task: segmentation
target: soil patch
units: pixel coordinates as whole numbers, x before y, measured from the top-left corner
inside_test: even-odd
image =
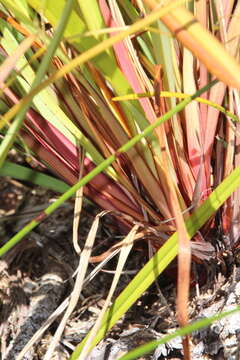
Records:
[[[73,275],[78,265],[79,258],[72,246],[73,201],[68,201],[28,235],[0,261],[1,303],[0,325],[1,353],[2,360],[14,360],[36,332],[70,294],[74,283]],[[175,314],[176,288],[173,280],[164,274],[158,280],[112,329],[105,338],[92,352],[88,359],[116,359],[126,352],[151,340],[158,339],[176,330],[177,326]],[[51,203],[59,195],[38,187],[31,187],[7,178],[0,178],[0,232],[2,244]],[[56,359],[68,359],[73,349],[84,337],[95,322],[107,296],[117,259],[113,258],[104,267],[84,288],[78,305],[68,322],[60,343],[55,352]],[[211,316],[221,311],[228,311],[240,303],[240,271],[233,262],[220,264],[216,258],[215,266],[205,265],[199,270],[214,269],[213,273],[208,275],[212,280],[200,288],[197,283],[193,285],[189,311],[192,320]],[[238,313],[214,324],[208,328],[194,334],[192,338],[192,359],[239,359],[240,316]],[[117,225],[110,215],[101,219],[93,252],[94,256],[102,253],[121,239]],[[116,293],[116,297],[146,262],[148,258],[147,244],[138,243],[130,255]],[[58,325],[62,315],[57,315],[23,359],[35,360],[43,358]],[[161,345],[151,354],[144,357],[144,359],[162,360],[167,359],[182,359],[182,347],[180,338],[176,338],[165,345]],[[86,202],[82,212],[79,233],[79,243],[82,248],[94,219],[101,210]],[[96,268],[97,264],[89,264],[89,273]]]

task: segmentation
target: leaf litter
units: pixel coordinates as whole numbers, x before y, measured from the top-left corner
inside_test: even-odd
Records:
[[[70,200],[54,214],[48,218],[23,241],[18,245],[0,261],[1,301],[1,317],[0,330],[2,359],[43,359],[53,339],[64,312],[69,304],[69,299],[74,287],[74,272],[78,269],[79,257],[74,250],[72,243],[72,227],[74,203]],[[177,327],[177,323],[174,319],[176,291],[175,283],[169,274],[162,274],[158,280],[126,314],[124,319],[120,320],[106,336],[104,340],[91,351],[86,359],[116,359],[131,349],[148,341],[156,339],[174,331]],[[82,340],[96,322],[99,315],[104,307],[104,303],[111,285],[116,266],[116,258],[112,258],[121,250],[117,248],[101,265],[90,264],[82,291],[76,306],[71,315],[66,320],[62,336],[50,358],[68,359],[76,344]],[[197,280],[191,286],[191,298],[189,306],[189,315],[191,320],[208,317],[218,312],[229,310],[240,301],[240,290],[239,286],[240,272],[233,259],[227,259],[227,254],[223,254],[223,259],[210,260],[215,264],[196,265]],[[29,216],[54,199],[56,195],[52,192],[5,178],[0,178],[0,184],[2,192],[1,216],[5,221],[1,221],[1,236],[3,240],[21,227],[24,221],[29,221]],[[234,315],[194,334],[192,341],[192,359],[237,359],[239,355],[239,315]],[[120,278],[115,291],[117,295],[147,260],[147,245],[142,241],[136,243],[126,262],[123,274]],[[109,214],[101,220],[97,229],[93,255],[101,254],[118,241],[120,232]],[[80,222],[79,233],[80,245],[82,250],[96,215],[100,213],[99,209],[89,204],[84,204]],[[159,347],[145,359],[182,359],[182,348],[181,341],[178,337],[175,341]],[[202,265],[208,269],[208,279],[203,286],[196,287],[201,280]],[[158,289],[159,287],[166,302],[161,301]],[[23,349],[29,343],[27,352],[19,357]],[[174,270],[174,263],[170,272]],[[38,337],[34,338],[38,331]]]

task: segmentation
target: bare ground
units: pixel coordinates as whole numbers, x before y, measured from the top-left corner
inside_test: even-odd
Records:
[[[72,291],[74,280],[73,275],[78,265],[78,257],[73,248],[72,239],[73,202],[69,201],[33,231],[0,261],[0,294],[1,298],[0,331],[1,360],[15,360],[19,353],[37,331]],[[161,276],[157,283],[150,288],[106,336],[104,340],[92,352],[88,359],[117,359],[125,352],[148,341],[160,338],[176,329],[175,310],[176,291],[174,282],[166,276]],[[226,311],[240,303],[240,272],[233,259],[219,266],[218,262],[197,268],[197,272],[211,269],[208,275],[210,279],[205,285],[199,288],[197,283],[193,286],[190,307],[191,320],[213,315],[221,311]],[[56,198],[57,194],[35,187],[31,187],[9,179],[0,178],[0,235],[2,244],[19,230],[41,210]],[[95,322],[109,290],[116,262],[113,258],[83,290],[79,303],[68,322],[60,343],[56,350],[54,359],[68,359],[73,349],[83,338]],[[233,315],[194,335],[192,339],[192,359],[226,359],[235,360],[239,359],[240,314]],[[101,253],[110,247],[114,242],[119,241],[119,230],[111,217],[106,217],[101,221],[93,254]],[[136,245],[132,252],[118,287],[117,294],[125,287],[147,260],[147,244]],[[45,353],[61,318],[59,314],[23,358],[30,360],[43,359]],[[182,359],[181,339],[177,338],[172,342],[157,348],[155,352],[143,358],[156,360],[171,359]],[[83,245],[95,215],[101,211],[92,205],[86,204],[82,213],[79,235],[79,243]],[[89,273],[96,265],[90,263]]]

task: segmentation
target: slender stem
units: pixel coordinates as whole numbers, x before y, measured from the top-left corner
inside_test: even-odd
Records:
[[[68,0],[65,5],[63,12],[54,36],[47,50],[39,67],[35,78],[33,82],[31,87],[31,91],[36,90],[41,83],[48,69],[50,63],[55,52],[56,51],[61,40],[64,32],[72,11],[74,4],[74,0]],[[9,128],[0,146],[0,167],[2,166],[7,155],[12,145],[25,118],[26,113],[29,108],[31,104],[32,96],[28,102],[23,103],[13,122]]]
[[[90,181],[97,175],[103,171],[114,162],[119,154],[126,152],[134,146],[138,142],[143,138],[151,134],[154,129],[164,122],[171,118],[175,114],[179,112],[184,109],[187,105],[197,97],[204,93],[218,82],[218,80],[214,80],[208,84],[191,96],[185,99],[161,117],[157,119],[154,123],[150,125],[143,131],[139,134],[135,136],[129,141],[121,147],[118,150],[115,154],[113,154],[96,167],[78,182],[67,191],[53,203],[42,212],[33,220],[28,224],[14,236],[4,245],[0,249],[0,257],[2,256],[20,241],[26,235],[33,229],[43,220],[49,215],[55,211],[61,204],[73,196],[77,190],[86,185]]]

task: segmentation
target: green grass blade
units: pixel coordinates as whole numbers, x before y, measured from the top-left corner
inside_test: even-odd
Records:
[[[117,42],[122,40],[126,37],[140,30],[146,26],[150,24],[159,18],[173,9],[178,4],[182,3],[185,0],[177,0],[170,4],[164,8],[158,9],[149,15],[145,18],[140,20],[131,26],[127,29],[112,37],[107,39],[81,54],[60,69],[49,77],[48,79],[44,81],[27,95],[16,105],[6,114],[3,117],[0,121],[0,128],[15,115],[21,106],[26,103],[31,99],[39,92],[43,89],[64,76],[77,67],[82,65],[89,60],[95,57],[113,46]],[[123,91],[122,95],[127,93],[127,91]]]
[[[178,241],[177,233],[174,233],[170,238],[139,272],[119,296],[105,316],[101,327],[92,345],[92,348],[103,338],[105,334],[119,319],[147,289],[160,274],[176,256],[178,251]],[[190,239],[195,234],[216,211],[240,185],[240,167],[238,167],[222,182],[201,206],[186,220],[186,228]],[[77,347],[72,355],[71,360],[76,360],[81,352],[86,340],[86,337]]]
[[[53,26],[55,28],[59,22],[62,16],[66,11],[66,1],[64,0],[53,1],[31,0],[27,0],[30,6],[35,9],[37,13],[42,14]],[[71,12],[69,20],[65,27],[63,32],[65,37],[77,36],[77,38],[86,30],[86,26],[82,20],[78,15],[73,9],[75,6],[76,1],[73,1],[71,7]]]
[[[103,162],[103,158],[95,147],[91,142],[70,119],[61,108],[58,103],[56,96],[51,88],[45,88],[33,98],[33,105],[42,116],[57,129],[71,142],[76,146],[82,145],[88,154],[89,154],[96,164]],[[20,93],[27,93],[31,90],[31,86],[29,84],[33,83],[35,77],[35,73],[32,67],[28,63],[27,58],[22,57],[18,62],[16,66],[17,70],[21,71],[21,76],[17,76],[15,84]],[[3,33],[3,36],[1,40],[1,44],[6,51],[10,54],[14,53],[18,47],[19,44],[11,31],[11,27],[7,28],[5,24],[1,22],[0,18],[0,29]]]
[[[164,344],[170,341],[178,336],[184,336],[200,329],[208,326],[213,323],[213,322],[218,321],[230,315],[233,315],[235,312],[240,311],[240,306],[238,306],[234,309],[226,312],[223,312],[214,316],[213,316],[199,320],[189,325],[178,330],[172,334],[165,336],[161,339],[160,340],[152,341],[133,350],[128,353],[120,358],[118,359],[121,360],[130,360],[139,358],[148,353],[152,351],[159,345]]]
[[[78,0],[78,3],[84,16],[84,18],[87,24],[89,30],[94,30],[104,28],[105,26],[102,16],[100,12],[97,0],[88,0],[87,2],[84,0]]]
[[[240,122],[240,118],[236,115],[223,106],[220,105],[216,103],[202,97],[198,97],[194,100],[202,104],[205,104],[214,108],[226,115],[228,117],[232,119],[233,121]],[[151,97],[155,95],[154,93],[134,93],[123,96],[118,96],[111,99],[114,101],[121,101],[134,100],[146,97]],[[160,93],[160,97],[169,98],[176,97],[174,98],[182,99],[186,98],[190,95],[185,93],[177,92],[161,91]]]
[[[139,272],[119,296],[111,307],[106,313],[103,319],[102,324],[94,340],[91,345],[91,349],[104,337],[106,333],[122,316],[154,281],[163,270],[169,265],[172,260],[176,257],[178,249],[177,242],[177,236],[175,233],[161,248],[154,256]],[[74,360],[78,359],[78,357],[87,339],[87,336],[77,347],[72,355],[70,359]]]
[[[3,246],[0,249],[0,257],[2,256],[20,241],[27,234],[39,224],[42,219],[49,215],[53,212],[65,201],[72,197],[77,190],[88,183],[93,177],[97,175],[103,171],[114,162],[119,154],[126,152],[130,149],[142,139],[147,136],[150,135],[155,128],[172,117],[174,115],[183,109],[192,101],[210,88],[219,81],[215,80],[210,83],[198,91],[193,95],[187,98],[181,102],[175,107],[169,111],[161,117],[154,123],[150,125],[141,133],[133,137],[130,141],[125,144],[114,154],[109,157],[96,167],[89,173],[85,176],[52,204],[38,217],[29,223]]]
[[[30,19],[29,9],[27,4],[26,1],[18,1],[13,3],[11,0],[1,0],[1,4],[2,2],[6,8],[7,9],[11,11],[12,11],[15,16],[17,15],[18,19],[23,22],[31,26],[32,25],[32,21]]]
[[[30,182],[32,183],[57,192],[62,193],[66,192],[69,188],[67,184],[60,180],[54,178],[54,177],[46,175],[34,170],[21,165],[16,164],[8,161],[5,161],[3,165],[0,169],[0,176],[9,176],[16,179]]]
[[[33,89],[37,87],[41,82],[48,69],[48,67],[57,48],[62,38],[65,28],[67,24],[74,4],[74,0],[68,0],[66,3],[60,22],[55,34],[41,63],[39,67],[35,78],[31,88]],[[25,104],[23,105],[19,112],[16,116],[15,119],[9,128],[0,146],[0,167],[2,166],[7,154],[13,143],[18,131],[20,128],[25,117],[27,111],[31,103],[31,99]]]

